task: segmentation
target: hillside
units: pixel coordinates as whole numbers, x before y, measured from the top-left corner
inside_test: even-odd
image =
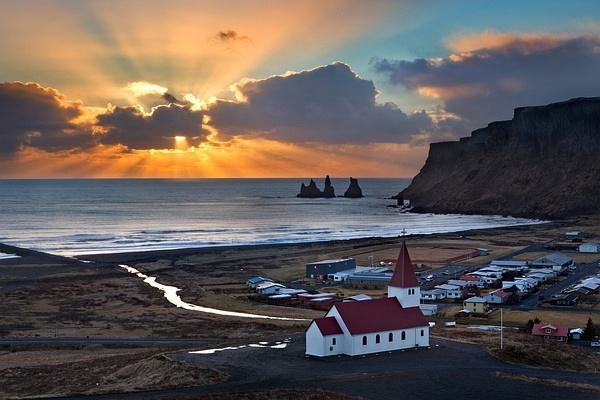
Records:
[[[431,143],[427,161],[410,185],[395,197],[401,199],[409,199],[415,207],[415,211],[443,213],[476,213],[548,218],[558,218],[575,215],[600,213],[600,97],[590,98],[579,98],[543,106],[516,108],[512,120],[494,122],[457,142]]]

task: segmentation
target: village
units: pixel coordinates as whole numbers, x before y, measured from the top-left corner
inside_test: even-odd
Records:
[[[324,335],[354,335],[344,322],[336,321],[330,315],[340,316],[339,309],[358,308],[350,303],[363,303],[365,311],[369,309],[366,305],[382,300],[387,288],[388,298],[397,297],[403,311],[407,309],[403,297],[389,294],[398,286],[415,292],[418,301],[408,307],[418,307],[421,315],[429,320],[426,326],[427,334],[439,324],[444,328],[463,326],[475,329],[498,331],[505,327],[497,323],[498,313],[504,310],[528,311],[543,310],[562,313],[590,311],[588,325],[566,326],[559,321],[531,319],[519,329],[545,341],[586,343],[588,347],[600,347],[600,329],[594,328],[592,316],[600,304],[600,244],[592,241],[592,235],[585,232],[574,231],[565,233],[547,243],[528,246],[500,258],[493,258],[493,250],[482,248],[472,249],[466,253],[453,257],[436,266],[410,262],[407,246],[403,243],[397,260],[376,260],[372,254],[367,257],[369,265],[359,265],[355,258],[326,259],[307,263],[304,277],[285,283],[278,282],[265,276],[251,276],[245,284],[256,294],[250,296],[251,300],[287,307],[308,308],[327,312],[327,317],[316,319],[307,332],[307,354],[321,356],[329,354],[309,350],[312,340],[309,334],[314,326]],[[407,273],[414,278],[414,285],[398,285],[398,273],[405,277]],[[390,339],[387,346],[369,348],[374,352],[389,350],[395,332],[384,332]],[[361,312],[363,320],[372,314],[381,314],[385,308]],[[374,340],[377,344],[381,342],[382,331]],[[333,339],[333,345],[344,338],[339,336]],[[503,322],[514,328],[515,323],[509,320]],[[329,346],[332,355],[341,352]],[[371,321],[372,325],[381,326],[379,321]],[[361,332],[368,332],[370,327],[363,327]],[[369,341],[365,335],[362,340],[365,344]],[[410,346],[419,346],[418,340]]]

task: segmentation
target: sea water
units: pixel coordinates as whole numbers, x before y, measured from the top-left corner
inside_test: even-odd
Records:
[[[411,182],[405,179],[358,179],[365,197],[361,199],[332,198],[328,199],[302,199],[296,197],[301,182],[308,183],[308,179],[206,179],[188,180],[166,179],[125,179],[121,180],[0,180],[0,242],[63,255],[71,255],[212,246],[285,243],[368,237],[393,237],[404,234],[425,234],[526,224],[540,222],[525,219],[500,216],[405,214],[386,206],[396,203],[390,198]],[[347,179],[332,179],[337,195],[342,195],[349,183]],[[324,181],[316,180],[321,189]]]

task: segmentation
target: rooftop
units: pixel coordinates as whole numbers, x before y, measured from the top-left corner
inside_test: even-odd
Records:
[[[418,307],[403,308],[395,296],[388,298],[384,298],[361,301],[336,303],[333,307],[337,310],[349,331],[352,335],[376,332],[387,331],[419,327],[428,327],[429,325],[427,321]]]
[[[314,319],[314,321],[323,336],[339,334],[342,334],[343,332],[337,321],[335,317],[324,317],[320,318]]]
[[[412,262],[405,242],[403,241],[396,263],[396,265],[389,286],[404,288],[414,287],[418,287],[419,283],[415,275]]]

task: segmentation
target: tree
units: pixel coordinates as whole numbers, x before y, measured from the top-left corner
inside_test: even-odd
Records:
[[[586,326],[583,331],[582,338],[584,340],[594,340],[597,334],[596,328],[591,318],[592,317],[589,317]]]

